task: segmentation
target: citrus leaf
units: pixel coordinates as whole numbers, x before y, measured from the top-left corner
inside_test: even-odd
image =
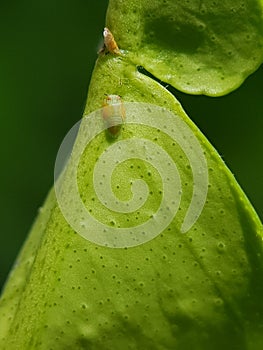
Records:
[[[119,44],[120,48],[127,51],[127,55],[138,65],[142,66],[157,78],[184,92],[192,94],[204,94],[212,96],[218,96],[226,94],[240,86],[247,76],[256,70],[263,61],[263,32],[262,1],[256,0],[206,1],[192,0],[187,1],[161,0],[133,0],[129,1],[115,0],[110,2],[107,19],[107,26],[114,29],[114,34]]]
[[[262,225],[248,200],[218,154],[187,116],[178,101],[161,85],[149,77],[138,72],[136,65],[125,53],[119,55],[100,53],[90,86],[88,101],[84,114],[90,117],[90,128],[85,127],[86,116],[83,120],[68,167],[55,184],[61,184],[63,204],[59,192],[51,192],[14,267],[0,302],[0,349],[118,349],[209,349],[243,349],[258,350],[262,348],[263,306],[262,300],[263,286],[263,234]],[[85,227],[85,217],[77,205],[78,199],[72,200],[68,191],[76,179],[67,172],[76,173],[77,188],[85,210],[99,222],[113,230],[122,227],[130,227],[133,235],[133,228],[150,218],[154,223],[152,230],[159,225],[154,213],[167,193],[162,189],[170,180],[171,161],[177,167],[182,191],[168,193],[169,200],[174,194],[174,201],[180,196],[180,205],[171,222],[154,238],[133,247],[114,248],[101,244],[96,244],[90,237],[98,236],[98,232],[86,227],[85,233],[72,229],[77,222]],[[96,186],[109,177],[107,168],[94,177],[94,171],[101,157],[109,152],[111,147],[123,148],[122,144],[131,140],[139,143],[122,153],[133,151],[135,156],[117,164],[115,154],[108,156],[109,167],[116,164],[111,181],[112,192],[119,201],[129,201],[132,197],[132,183],[136,180],[144,180],[149,188],[149,198],[139,210],[123,213],[106,208],[98,199]],[[110,138],[106,131],[95,135],[84,149],[76,168],[74,161],[78,149],[87,135],[93,135],[95,129],[102,121],[101,105],[106,94],[121,96],[126,110],[126,120],[117,139]],[[206,178],[207,172],[209,181],[204,189],[205,202],[200,215],[186,233],[180,232],[193,197],[202,198],[198,192],[194,197],[195,179]],[[150,151],[149,141],[172,160],[164,164],[160,158],[160,167],[151,164],[151,159],[143,160],[141,151]],[[205,158],[207,166],[195,172],[196,166],[192,161],[192,155],[201,161]],[[64,213],[64,203],[76,220],[73,224]],[[167,171],[168,176],[164,178],[161,171]],[[141,121],[132,122],[134,116]],[[203,154],[197,153],[200,146]],[[173,169],[172,178],[177,174]]]

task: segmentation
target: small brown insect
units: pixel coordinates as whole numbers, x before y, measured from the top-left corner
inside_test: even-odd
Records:
[[[104,98],[103,111],[103,118],[105,122],[107,128],[111,137],[115,138],[119,135],[121,128],[121,123],[122,125],[125,118],[125,109],[121,99],[120,96],[116,95],[107,95],[105,99]]]
[[[104,39],[104,43],[106,50],[107,51],[111,53],[118,54],[120,54],[120,51],[116,42],[113,35],[109,29],[105,27],[103,33]]]

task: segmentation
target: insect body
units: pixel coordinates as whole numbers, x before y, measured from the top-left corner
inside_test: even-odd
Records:
[[[103,33],[104,39],[104,43],[105,47],[108,52],[116,54],[120,54],[120,51],[116,42],[113,35],[109,29],[105,27]]]
[[[125,118],[125,109],[121,99],[120,96],[116,95],[107,95],[105,99],[104,98],[103,111],[103,118],[105,122],[107,128],[111,137],[115,138],[119,136],[121,128],[121,124],[122,125]]]

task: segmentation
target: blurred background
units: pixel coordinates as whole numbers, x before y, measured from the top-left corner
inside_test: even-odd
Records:
[[[1,161],[0,182],[1,186],[0,205],[1,228],[0,237],[0,289],[3,284],[15,258],[30,228],[37,213],[53,183],[53,169],[57,151],[66,133],[80,118],[84,108],[89,82],[96,57],[96,53],[101,44],[107,0],[90,1],[84,0],[31,1],[17,0],[10,2],[2,0],[0,4],[0,41],[1,45],[0,64],[0,108],[1,132],[0,143]],[[263,141],[262,133],[263,127],[263,66],[249,78],[238,90],[224,97],[214,98],[199,96],[188,96],[179,92],[175,93],[187,112],[215,147],[228,165],[258,212],[259,216],[263,219]]]

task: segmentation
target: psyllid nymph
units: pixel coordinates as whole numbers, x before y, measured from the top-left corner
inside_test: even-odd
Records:
[[[125,109],[121,99],[120,96],[116,95],[107,95],[104,100],[103,107],[103,113],[102,111],[104,121],[109,133],[111,137],[115,138],[119,136],[121,128],[121,126],[123,123],[125,119]]]

